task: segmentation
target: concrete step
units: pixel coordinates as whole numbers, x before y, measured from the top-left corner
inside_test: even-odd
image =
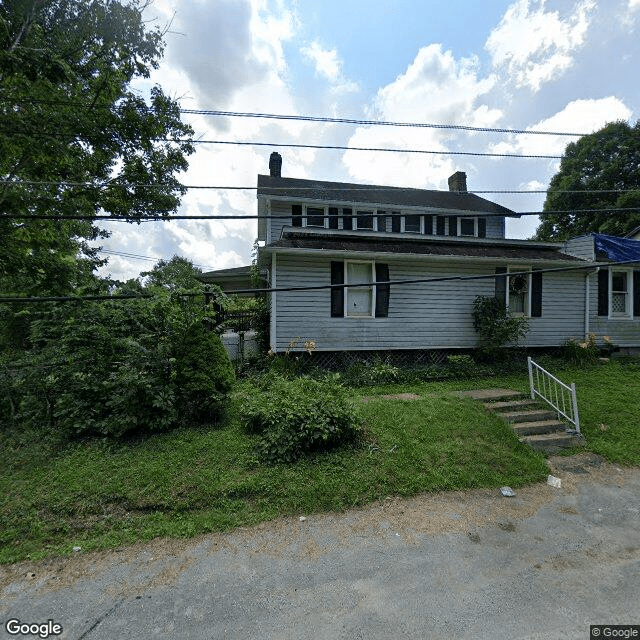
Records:
[[[513,423],[537,421],[557,419],[557,414],[556,412],[543,409],[533,409],[535,410],[523,411],[525,410],[517,411],[503,412],[499,415],[506,420]]]
[[[539,420],[541,421],[521,422],[512,424],[512,428],[519,436],[552,433],[561,432],[563,435],[567,427],[565,424],[557,420]]]
[[[568,434],[559,432],[555,433],[524,436],[523,440],[532,447],[537,450],[549,453],[553,453],[565,448],[570,448],[584,444],[583,438]]]
[[[496,412],[515,411],[515,410],[539,407],[539,403],[537,401],[529,399],[515,399],[511,400],[492,402],[483,402],[484,406],[489,410]]]

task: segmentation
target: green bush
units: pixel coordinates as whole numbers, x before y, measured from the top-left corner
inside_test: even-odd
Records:
[[[474,301],[472,314],[474,328],[478,334],[478,352],[483,357],[494,359],[504,354],[504,348],[509,345],[516,346],[529,330],[529,326],[527,318],[519,316],[512,316],[497,298],[489,296],[477,296]]]
[[[248,388],[241,396],[240,414],[242,423],[247,432],[260,435],[257,450],[262,460],[268,463],[293,462],[306,455],[331,450],[343,445],[355,442],[360,434],[359,416],[355,408],[349,401],[343,387],[330,380],[320,381],[305,377],[289,380],[266,376],[258,386]]]
[[[85,302],[80,305],[56,305],[30,325],[30,349],[15,352],[0,380],[0,395],[9,398],[0,404],[5,425],[18,429],[48,429],[65,438],[99,435],[113,437],[169,430],[189,420],[216,420],[220,414],[223,401],[233,381],[231,365],[218,337],[205,331],[202,323],[203,305],[193,303],[184,303],[174,296],[158,294],[155,298],[104,302]]]

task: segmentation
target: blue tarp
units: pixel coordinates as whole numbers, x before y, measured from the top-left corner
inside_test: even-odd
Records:
[[[594,246],[596,253],[604,253],[611,261],[619,262],[640,261],[640,241],[601,234],[592,234],[594,238]]]

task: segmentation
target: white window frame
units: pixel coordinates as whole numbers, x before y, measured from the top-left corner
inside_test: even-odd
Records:
[[[377,230],[378,214],[378,210],[373,208],[354,208],[352,213],[353,219],[353,226],[354,230],[367,231],[372,232]],[[372,228],[364,227],[358,227],[358,215],[367,213],[366,214],[371,213],[372,217]]]
[[[420,213],[403,212],[401,218],[401,233],[409,233],[424,234],[424,215]],[[406,231],[406,218],[410,216],[417,216],[419,219],[419,231]]]
[[[615,268],[609,268],[609,275],[608,298],[609,319],[633,319],[633,269]],[[618,274],[623,272],[626,276],[626,292],[619,291],[615,293],[625,293],[625,312],[613,312],[613,281],[614,273]]]
[[[313,204],[304,204],[302,214],[303,227],[316,228],[328,228],[328,206],[320,206]],[[313,209],[324,210],[323,219],[324,224],[322,226],[318,225],[308,225],[308,215],[307,213],[309,208]]]
[[[363,260],[344,260],[344,284],[345,282],[343,303],[344,311],[344,317],[358,319],[374,318],[376,306],[376,280],[375,261]],[[364,290],[371,290],[371,311],[370,315],[353,315],[349,314],[348,295],[349,289]],[[347,265],[353,263],[370,265],[371,271],[371,280],[370,284],[362,285],[349,285],[348,278],[348,269]]]
[[[462,216],[457,218],[457,237],[478,237],[478,216]],[[473,220],[474,226],[474,231],[472,235],[462,235],[461,231],[462,227],[461,223],[463,219],[468,220]]]
[[[507,266],[506,293],[506,305],[510,312],[514,316],[527,317],[531,317],[531,306],[532,284],[532,275],[531,266],[524,265],[522,266]],[[522,274],[523,272],[527,272],[524,276],[527,282],[527,294],[524,300],[524,312],[515,312],[511,310],[510,299],[511,278],[510,274],[515,273]]]

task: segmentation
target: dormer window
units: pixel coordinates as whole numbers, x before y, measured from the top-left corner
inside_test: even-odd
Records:
[[[318,207],[305,206],[305,226],[310,227],[325,227],[326,213],[326,209]]]
[[[404,215],[402,219],[402,231],[410,233],[422,233],[422,216],[418,215]]]
[[[355,217],[356,225],[356,230],[369,230],[376,231],[376,217],[373,210],[358,210]]]
[[[458,236],[464,236],[477,237],[478,233],[477,224],[478,221],[476,217],[459,217],[458,220]]]

